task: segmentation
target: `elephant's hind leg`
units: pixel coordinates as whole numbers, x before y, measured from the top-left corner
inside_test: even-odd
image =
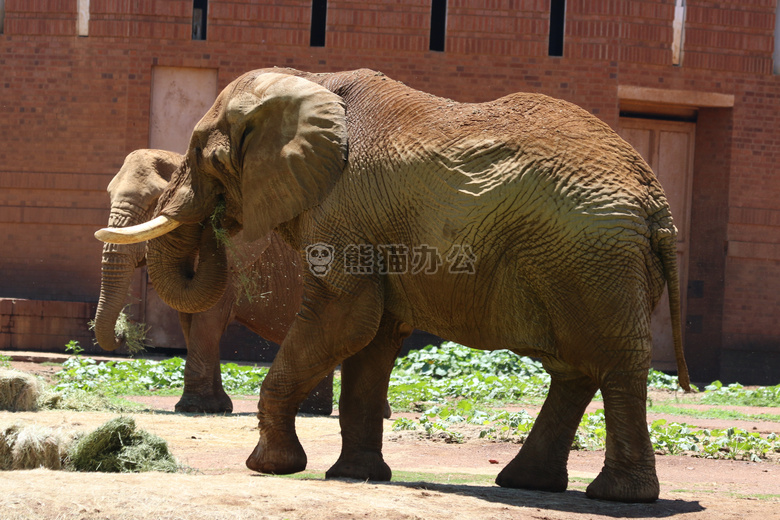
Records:
[[[342,450],[339,459],[326,473],[326,478],[343,477],[363,480],[386,481],[391,479],[391,470],[382,457],[382,422],[386,412],[387,403],[386,399],[390,376],[394,361],[401,347],[403,341],[411,332],[411,328],[384,314],[376,336],[368,346],[342,362],[342,387],[339,408],[339,417],[342,439]]]
[[[588,487],[586,493],[589,498],[593,498],[626,502],[651,502],[657,499],[660,491],[655,466],[654,454],[647,427],[646,416],[647,377],[648,369],[639,369],[633,372],[617,372],[607,375],[601,386],[604,403],[607,434],[605,464],[600,474]]]
[[[577,428],[585,410],[597,390],[597,384],[593,379],[578,373],[565,376],[553,375],[550,389],[546,400],[529,435],[517,456],[501,471],[496,480],[497,485],[504,487],[560,492],[565,491],[568,484],[567,461]]]
[[[184,389],[180,399],[175,406],[176,412],[193,413],[231,413],[233,408],[232,401],[222,386],[219,343],[230,319],[230,305],[224,301],[206,312],[194,314],[178,313],[187,346],[187,356],[184,373]]]

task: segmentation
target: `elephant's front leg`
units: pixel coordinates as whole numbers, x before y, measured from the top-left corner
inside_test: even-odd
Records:
[[[573,373],[564,375],[552,373],[551,386],[544,404],[529,435],[517,456],[501,471],[496,480],[497,485],[504,487],[530,489],[557,492],[565,491],[568,485],[567,461],[576,431],[585,410],[597,390],[597,384],[593,379],[580,373]]]
[[[306,456],[295,431],[295,418],[299,405],[314,387],[343,360],[365,347],[376,334],[382,313],[381,287],[377,281],[366,280],[349,290],[341,289],[340,294],[323,294],[321,287],[312,289],[316,296],[310,297],[309,286],[300,310],[262,384],[258,409],[260,440],[246,462],[248,468],[264,473],[285,474],[301,471],[306,468]]]
[[[394,361],[401,348],[403,340],[411,334],[411,327],[385,314],[375,337],[368,346],[342,363],[342,385],[339,406],[339,417],[342,439],[342,451],[338,461],[326,472],[326,478],[343,477],[363,480],[386,481],[391,479],[391,470],[382,457],[382,447],[383,419],[386,414],[388,384]]]

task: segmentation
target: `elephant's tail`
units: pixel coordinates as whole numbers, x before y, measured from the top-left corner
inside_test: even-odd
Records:
[[[682,338],[681,304],[680,293],[680,285],[677,261],[677,252],[675,234],[671,233],[662,237],[659,246],[663,268],[668,290],[674,348],[678,372],[679,385],[687,392],[691,392],[689,373],[685,359]]]

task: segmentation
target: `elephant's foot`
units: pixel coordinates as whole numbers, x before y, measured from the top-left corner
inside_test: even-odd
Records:
[[[268,441],[266,436],[261,433],[259,442],[245,463],[249,469],[262,473],[273,474],[290,474],[302,471],[307,467],[307,457],[297,437],[294,433],[284,437],[279,436],[277,442],[272,443]]]
[[[225,392],[204,395],[190,392],[184,392],[175,406],[175,411],[181,413],[231,413],[233,409],[233,405],[229,396]]]
[[[496,479],[496,484],[502,487],[553,492],[562,492],[566,490],[568,485],[568,476],[565,461],[563,465],[547,461],[538,462],[529,460],[530,456],[524,456],[522,451],[500,472]]]
[[[587,487],[586,494],[587,498],[633,503],[646,503],[655,501],[659,498],[660,488],[655,470],[652,466],[643,470],[624,471],[609,468],[605,466],[595,480]]]
[[[343,453],[338,460],[326,473],[326,478],[348,478],[361,480],[380,481],[390,481],[392,473],[390,468],[384,461],[381,453],[370,451],[357,452],[347,455]]]

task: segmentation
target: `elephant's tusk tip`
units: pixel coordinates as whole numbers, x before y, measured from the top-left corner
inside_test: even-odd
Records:
[[[112,228],[102,228],[94,233],[95,238],[103,242],[110,242],[113,235]]]
[[[123,232],[123,228],[102,228],[94,233],[95,238],[105,243],[119,244],[134,243],[133,237]]]
[[[95,238],[104,242],[118,244],[127,244],[138,243],[158,237],[178,227],[182,223],[163,215],[161,215],[148,222],[125,228],[102,228],[94,233]]]

